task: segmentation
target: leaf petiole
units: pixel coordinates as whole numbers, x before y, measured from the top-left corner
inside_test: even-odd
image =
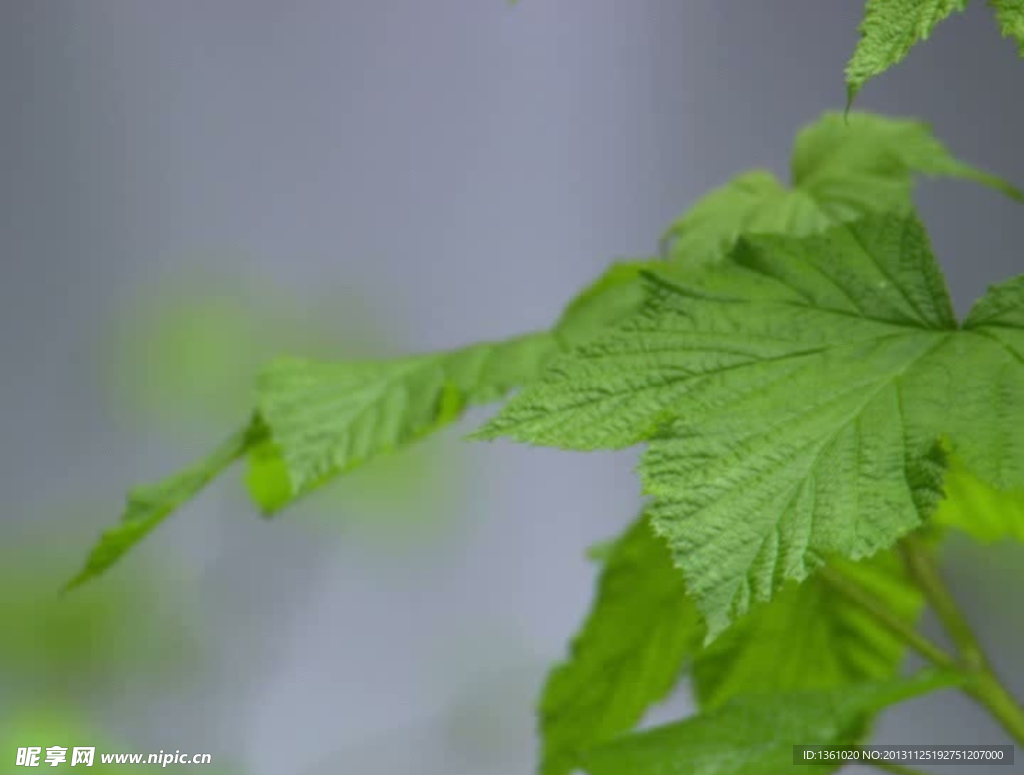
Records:
[[[820,578],[837,592],[845,596],[875,618],[879,623],[937,667],[957,671],[958,665],[955,658],[921,633],[894,612],[886,603],[833,567],[825,566],[818,571]]]
[[[958,650],[958,656],[952,656],[897,615],[881,600],[834,568],[826,566],[819,570],[820,577],[836,591],[853,601],[911,648],[938,667],[954,671],[966,677],[962,690],[981,704],[1018,744],[1024,745],[1024,709],[1007,690],[995,673],[973,631],[939,574],[931,554],[918,536],[910,535],[901,540],[900,548],[910,575],[923,592],[949,633]]]
[[[941,577],[931,552],[918,536],[911,534],[901,540],[900,547],[908,572],[923,592],[957,648],[959,657],[959,670],[970,678],[963,690],[988,710],[990,714],[1018,744],[1024,745],[1024,709],[1005,687],[995,672],[972,628]]]

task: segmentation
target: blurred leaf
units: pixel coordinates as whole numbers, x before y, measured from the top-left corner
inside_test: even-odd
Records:
[[[410,547],[422,548],[424,542],[444,539],[469,516],[458,504],[457,499],[462,489],[454,477],[472,470],[475,460],[465,454],[465,447],[448,438],[429,438],[424,441],[372,459],[350,471],[341,478],[309,491],[301,500],[289,503],[288,519],[306,528],[333,534],[344,533],[346,542],[357,541],[372,546],[375,551],[394,553]],[[262,458],[268,447],[250,451],[245,477],[255,501],[273,503],[291,490],[282,461],[274,453]]]
[[[1020,56],[1024,57],[1024,0],[989,0],[990,4],[994,10],[1001,33],[1004,37],[1010,37],[1018,43]]]
[[[806,692],[738,697],[722,707],[673,724],[622,738],[595,750],[586,757],[583,769],[590,775],[765,775],[790,771],[793,766],[793,745],[834,745],[855,743],[861,738],[871,717],[891,705],[957,683],[951,675],[928,672],[910,679],[859,685],[829,692]],[[801,766],[801,772],[811,775],[822,775],[836,771],[842,764],[810,764]]]
[[[0,640],[0,701],[33,698],[44,703],[83,701],[114,686],[123,687],[131,678],[145,674],[150,688],[181,679],[183,669],[194,667],[197,647],[192,637],[197,612],[187,610],[182,593],[169,602],[161,596],[158,568],[131,569],[125,583],[114,585],[96,585],[73,596],[61,596],[52,588],[70,544],[56,545],[63,537],[57,532],[38,535],[34,544],[8,540],[0,554],[0,621],[8,623]]]
[[[122,318],[111,342],[115,356],[115,397],[118,406],[131,405],[146,418],[166,424],[169,431],[203,427],[237,415],[239,407],[252,403],[252,384],[262,365],[285,352],[318,358],[379,357],[394,349],[382,334],[378,310],[367,302],[371,294],[346,291],[332,296],[330,304],[320,311],[314,300],[286,294],[276,287],[264,287],[249,277],[217,277],[202,273],[186,273],[154,293],[144,294]],[[374,460],[326,496],[315,501],[317,524],[337,530],[361,526],[367,538],[382,533],[394,536],[397,528],[421,526],[434,530],[399,534],[418,540],[437,534],[438,523],[458,510],[447,503],[422,498],[425,491],[447,498],[456,490],[451,446],[440,452],[437,447]],[[254,486],[259,492],[257,500],[272,502],[287,487],[272,466],[281,464],[263,450],[254,456],[256,469],[269,464]]]
[[[978,541],[991,542],[1006,538],[1024,541],[1024,490],[1005,491],[997,489],[973,474],[959,457],[952,454],[944,482],[945,499],[941,501],[933,518],[936,523],[960,529]]]
[[[617,542],[617,539],[605,539],[590,545],[586,550],[585,554],[587,559],[599,565],[603,565],[609,560],[612,555]]]
[[[956,160],[934,136],[929,126],[918,121],[891,119],[867,113],[825,113],[818,121],[803,128],[796,137],[792,154],[792,187],[785,186],[766,170],[749,171],[706,195],[671,225],[663,239],[670,259],[691,264],[711,263],[720,260],[743,234],[811,235],[874,213],[911,211],[914,174],[968,179],[994,188],[1017,200],[1024,199],[1021,192],[1004,181]]]
[[[62,773],[82,772],[82,765],[71,766],[73,747],[92,747],[96,749],[93,769],[86,771],[96,771],[96,766],[101,769],[99,751],[130,750],[111,747],[110,741],[97,732],[85,719],[77,714],[51,708],[44,709],[21,710],[0,721],[0,765],[17,772],[15,765],[19,748],[39,747],[43,749],[38,764],[45,772]],[[55,746],[68,748],[65,762],[54,766],[45,763],[46,749]],[[119,765],[117,771],[131,775],[139,773],[145,768],[129,765]]]
[[[831,689],[896,676],[906,651],[905,643],[880,624],[860,606],[837,594],[818,574],[800,583],[789,582],[772,601],[755,607],[695,658],[693,669],[694,689],[702,708],[714,708],[741,694]],[[915,585],[907,578],[900,558],[892,551],[884,551],[860,563],[833,559],[831,567],[885,603],[891,610],[913,626],[924,602]]]
[[[0,717],[0,767],[5,765],[15,771],[18,748],[41,747],[38,766],[46,773],[104,772],[104,768],[128,775],[138,775],[158,769],[156,764],[119,764],[105,765],[101,763],[101,754],[142,754],[146,756],[158,752],[111,739],[86,718],[84,714],[50,708],[34,707],[17,711],[5,718]],[[93,766],[86,768],[80,763],[72,767],[74,747],[95,748]],[[202,766],[201,771],[210,775],[232,775],[236,770],[223,767],[214,756],[211,764]],[[54,765],[46,764],[46,748],[59,747],[66,749],[64,762]],[[159,770],[173,772],[196,771],[196,765],[159,765]],[[183,750],[182,753],[201,753]]]
[[[279,287],[262,285],[249,276],[211,276],[205,272],[186,272],[173,281],[163,283],[155,292],[142,292],[132,305],[121,314],[107,344],[112,356],[111,390],[116,407],[132,407],[143,419],[160,421],[171,432],[181,432],[183,426],[207,427],[211,422],[225,422],[237,416],[240,407],[251,403],[253,381],[264,363],[285,353],[310,357],[377,356],[390,350],[388,339],[382,335],[381,322],[364,303],[365,293],[341,293],[325,311],[320,311],[314,299],[283,293]]]
[[[699,650],[706,631],[694,605],[687,595],[682,574],[674,567],[666,542],[654,534],[646,517],[637,520],[613,546],[603,566],[594,604],[580,633],[574,638],[568,660],[551,671],[541,698],[540,721],[543,744],[541,775],[567,775],[577,768],[581,753],[634,727],[649,707],[666,698],[676,684],[686,660]]]

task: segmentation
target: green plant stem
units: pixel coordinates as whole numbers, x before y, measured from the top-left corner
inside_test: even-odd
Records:
[[[958,652],[963,665],[974,670],[981,670],[987,667],[988,661],[980,644],[977,640],[971,627],[940,576],[932,554],[919,536],[911,534],[905,537],[900,544],[900,550],[910,575],[924,593],[949,635]]]
[[[950,636],[958,651],[960,671],[969,679],[963,690],[989,711],[991,715],[1018,744],[1024,745],[1024,709],[1007,690],[997,675],[965,616],[942,579],[932,553],[919,536],[913,534],[901,540],[900,549],[909,573],[923,592]]]
[[[912,768],[897,764],[884,762],[870,762],[871,766],[879,770],[897,775],[929,775],[926,772]]]
[[[884,627],[932,663],[941,668],[955,670],[958,666],[955,658],[919,632],[889,608],[885,602],[852,580],[833,568],[826,566],[819,570],[820,577],[837,591],[858,605],[870,614]]]
[[[986,708],[1018,745],[1024,746],[1024,709],[1005,687],[993,671],[989,669],[978,674],[965,690],[969,695]]]

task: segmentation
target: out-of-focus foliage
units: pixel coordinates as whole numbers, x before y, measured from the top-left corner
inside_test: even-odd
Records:
[[[686,593],[683,577],[674,566],[666,543],[653,533],[647,518],[640,518],[614,543],[605,556],[595,601],[584,625],[573,640],[568,659],[551,671],[544,688],[539,711],[543,744],[541,775],[567,775],[579,766],[579,757],[587,750],[635,727],[650,706],[665,699],[675,686],[687,660],[699,651],[705,632],[695,604]]]
[[[99,583],[73,595],[60,595],[53,579],[64,573],[76,552],[75,539],[81,535],[81,504],[70,508],[51,508],[34,519],[8,524],[0,548],[0,621],[5,622],[0,643],[0,765],[13,768],[18,747],[68,747],[68,761],[45,771],[77,771],[70,764],[71,747],[95,747],[98,752],[139,752],[139,748],[103,726],[110,721],[101,711],[138,695],[152,696],[166,690],[180,691],[202,674],[204,610],[177,573],[158,563],[127,566],[122,584]],[[120,764],[118,771],[137,773],[140,768]],[[165,590],[174,583],[177,592],[169,597]]]
[[[131,752],[131,748],[112,741],[97,730],[84,713],[58,708],[54,706],[40,707],[24,707],[5,717],[0,714],[0,766],[11,772],[21,769],[14,766],[19,748],[39,747],[43,749],[39,762],[42,771],[57,773],[92,772],[103,771],[99,756],[100,752]],[[96,748],[93,767],[84,769],[82,764],[71,766],[73,747],[87,747]],[[67,748],[66,761],[55,766],[45,763],[46,749],[54,746]],[[128,775],[136,775],[151,767],[125,765],[116,765],[116,771]]]
[[[586,758],[583,768],[590,775],[754,775],[785,772],[793,765],[793,745],[850,745],[862,737],[868,720],[888,706],[956,683],[955,676],[923,673],[915,678],[863,684],[842,690],[740,696],[720,708],[677,723],[625,736],[593,750]],[[828,775],[843,766],[828,762],[804,764],[804,771],[818,775]]]
[[[396,346],[376,315],[367,307],[367,294],[344,290],[319,303],[289,293],[286,289],[243,275],[217,275],[204,270],[183,269],[175,278],[138,292],[113,319],[104,345],[110,403],[118,411],[129,411],[141,421],[159,423],[161,432],[172,433],[237,419],[239,408],[251,401],[253,380],[267,361],[285,354],[315,358],[348,357],[378,357],[394,352]]]
[[[0,714],[0,765],[12,768],[4,772],[21,770],[14,765],[20,748],[40,748],[38,771],[50,773],[113,772],[135,775],[155,771],[174,772],[197,771],[196,765],[174,764],[163,765],[149,764],[101,764],[101,754],[156,754],[158,750],[148,750],[103,733],[86,713],[59,707],[34,705],[7,716]],[[208,775],[236,775],[238,769],[215,760],[211,756],[211,763],[197,768]],[[92,767],[87,767],[80,763],[72,766],[74,747],[95,749]],[[64,763],[50,764],[46,760],[47,747],[66,748]],[[169,748],[164,751],[172,753],[178,750],[189,755],[202,752]],[[25,769],[29,772],[38,770]]]
[[[189,437],[193,431],[210,425],[237,422],[239,409],[251,403],[254,379],[264,364],[284,354],[320,359],[379,358],[397,352],[394,332],[367,303],[370,294],[350,289],[325,295],[322,303],[313,303],[272,284],[263,285],[251,277],[216,276],[190,271],[150,292],[143,292],[117,316],[106,345],[109,370],[108,395],[116,411],[129,411],[134,419],[158,425],[162,433]],[[433,441],[374,459],[353,471],[339,485],[320,492],[299,510],[303,522],[325,529],[355,528],[370,541],[380,533],[392,540],[406,534],[419,542],[444,531],[459,491],[453,473],[466,462],[452,444]],[[274,476],[252,486],[272,504]],[[254,464],[268,461],[257,454]]]
[[[200,620],[198,612],[189,608],[181,591],[170,602],[160,590],[172,581],[162,577],[159,567],[133,567],[121,584],[99,584],[76,595],[59,595],[52,582],[70,563],[74,547],[52,533],[33,530],[29,540],[8,539],[0,549],[0,621],[6,622],[0,642],[0,709],[5,702],[33,698],[58,703],[69,697],[89,698],[115,695],[134,679],[144,675],[149,686],[179,682],[194,669],[199,652],[195,629]],[[48,556],[40,557],[40,546],[48,547]]]
[[[672,224],[662,239],[670,259],[691,265],[720,261],[744,233],[808,236],[872,214],[911,211],[914,185],[919,176],[968,180],[994,188],[1017,200],[1024,199],[1022,192],[1006,182],[954,157],[921,121],[892,119],[859,111],[844,116],[828,111],[813,123],[800,130],[794,141],[790,163],[792,179],[787,187],[767,170],[750,170],[704,196]]]
[[[966,532],[978,541],[987,542],[1008,538],[1024,541],[1024,489],[998,490],[974,474],[958,456],[952,456],[944,482],[946,497],[940,504],[934,518],[936,523],[955,527]]]
[[[495,762],[520,763],[525,768],[530,759],[531,719],[529,703],[541,665],[518,654],[502,661],[501,669],[476,670],[467,668],[466,661],[479,660],[479,656],[468,656],[460,662],[460,678],[436,711],[416,720],[346,744],[295,775],[319,775],[324,772],[463,773],[491,772]],[[495,653],[510,654],[507,642],[496,646],[487,641],[489,660],[495,663]],[[450,664],[439,666],[442,675],[450,675]],[[509,771],[527,771],[518,767]]]

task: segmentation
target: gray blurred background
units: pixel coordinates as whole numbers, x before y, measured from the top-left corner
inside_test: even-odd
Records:
[[[100,530],[117,517],[126,485],[159,478],[202,452],[245,419],[248,386],[258,365],[279,352],[342,357],[427,350],[546,327],[573,293],[616,258],[652,254],[667,222],[712,187],[755,165],[786,175],[793,132],[845,98],[842,72],[864,4],[856,0],[524,0],[514,8],[502,0],[260,1],[10,0],[0,3],[0,425],[3,429],[0,617],[0,741],[49,740],[60,729],[116,750],[208,750],[223,775],[304,775],[323,772],[428,775],[525,775],[534,767],[533,704],[547,665],[559,657],[590,602],[594,572],[584,548],[619,531],[640,503],[631,454],[574,455],[507,445],[465,445],[458,438],[482,417],[342,483],[272,522],[260,520],[244,496],[237,471],[175,517],[107,577],[64,602],[54,596]],[[1024,185],[1024,66],[981,2],[863,92],[857,107],[926,119],[957,155]],[[917,197],[961,311],[990,283],[1023,269],[1024,211],[995,193],[963,182],[923,184]],[[1023,694],[1020,548],[999,546],[980,569],[981,550],[959,542],[946,558],[949,577],[1016,691]],[[880,742],[1004,742],[968,702],[944,694],[891,712],[879,727]],[[670,718],[690,708],[684,695],[654,717]]]

